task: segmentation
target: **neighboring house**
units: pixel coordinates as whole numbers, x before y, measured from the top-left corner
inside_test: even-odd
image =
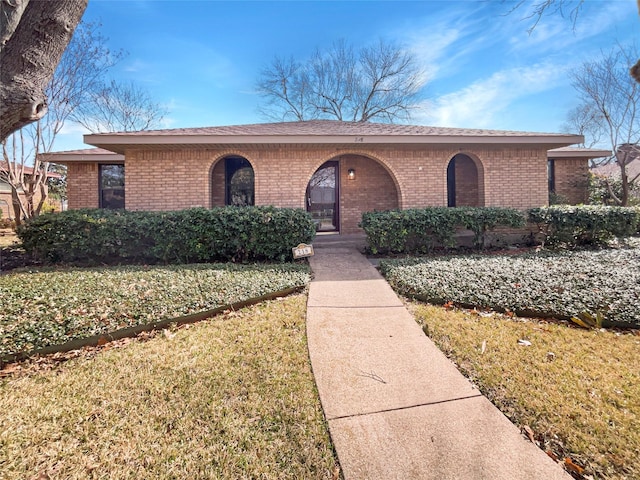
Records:
[[[0,218],[14,219],[15,215],[15,211],[13,207],[12,193],[12,187],[0,177],[0,211],[1,213]],[[25,166],[24,170],[27,177],[33,174],[33,168]],[[60,178],[59,174],[51,172],[47,174],[47,178]],[[5,169],[7,164],[2,165],[3,162],[0,162],[0,170]],[[19,193],[20,197],[25,197],[21,190]],[[39,194],[36,194],[36,200],[39,201]]]
[[[42,154],[43,160],[67,165],[67,189],[69,208],[125,208],[131,210],[163,210],[248,204],[306,208],[322,223],[322,229],[349,233],[360,232],[358,224],[364,211],[415,208],[429,206],[506,206],[524,209],[548,204],[548,151],[554,151],[554,177],[556,193],[570,183],[568,179],[584,174],[589,157],[599,156],[583,149],[557,150],[584,141],[580,135],[430,127],[420,126],[314,120],[310,121],[85,135],[85,143],[98,147],[94,149]]]

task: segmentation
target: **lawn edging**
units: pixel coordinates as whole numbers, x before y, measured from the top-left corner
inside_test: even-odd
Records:
[[[0,356],[0,367],[7,363],[18,361],[37,355],[45,355],[76,350],[85,347],[93,347],[124,338],[134,337],[143,332],[158,330],[174,325],[181,325],[193,323],[216,316],[228,310],[237,310],[266,301],[286,296],[303,291],[307,285],[299,285],[275,292],[217,307],[213,309],[182,316],[163,319],[158,321],[119,329],[108,333],[81,338],[74,339],[59,345],[51,345],[46,347],[25,352],[20,352],[12,354],[7,354]]]

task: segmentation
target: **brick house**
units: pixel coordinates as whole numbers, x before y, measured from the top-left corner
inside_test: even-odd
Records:
[[[584,141],[580,135],[465,129],[315,120],[311,121],[85,135],[85,143],[100,148],[46,154],[44,160],[68,165],[68,208],[125,207],[131,210],[163,210],[248,204],[306,208],[316,218],[321,230],[355,233],[363,211],[431,206],[506,206],[524,209],[548,204],[549,181],[548,152]],[[590,154],[574,150],[555,155],[554,181],[556,190],[567,185],[573,175],[581,175]]]
[[[562,203],[577,204],[586,203],[588,199],[588,188],[590,172],[589,165],[591,159],[611,156],[611,151],[599,149],[590,149],[575,147],[563,147],[548,151],[548,170],[549,192],[556,195],[558,201]]]
[[[13,204],[12,189],[11,185],[8,183],[0,175],[0,218],[13,220],[16,214],[16,210]],[[49,204],[58,210],[62,210],[62,204],[57,200],[51,199],[49,196]],[[24,166],[24,173],[27,181],[33,174],[33,167]],[[7,163],[5,162],[0,162],[0,172],[6,173],[8,168]],[[62,177],[58,174],[53,172],[48,172],[46,177],[49,179]],[[19,197],[24,201],[25,194],[21,188],[18,193]],[[34,200],[37,204],[41,198],[39,192],[36,192]]]

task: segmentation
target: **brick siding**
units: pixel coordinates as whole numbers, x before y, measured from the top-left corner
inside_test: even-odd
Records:
[[[242,145],[205,148],[126,150],[126,208],[132,210],[174,210],[197,206],[208,207],[224,204],[224,157],[231,155],[244,157],[252,164],[255,176],[255,204],[305,208],[306,187],[313,173],[327,160],[340,161],[340,203],[341,233],[359,232],[357,225],[362,212],[375,209],[412,208],[447,205],[447,165],[456,154],[462,153],[473,159],[477,170],[477,186],[462,173],[458,189],[472,195],[481,206],[509,206],[523,209],[547,204],[547,153],[544,147],[465,145],[463,150],[456,145],[372,145],[355,148],[351,145]],[[98,164],[70,162],[68,174],[69,208],[98,207]],[[356,179],[351,181],[346,178],[348,168],[356,169]]]
[[[98,163],[83,162],[81,163],[69,163],[67,166],[67,187],[68,209],[94,208],[98,208],[99,204]]]
[[[588,202],[588,189],[589,175],[588,160],[581,158],[554,158],[555,172],[555,193],[570,204],[579,204]]]

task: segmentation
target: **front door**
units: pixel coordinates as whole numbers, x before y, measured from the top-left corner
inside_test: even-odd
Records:
[[[322,232],[339,231],[339,165],[337,161],[328,161],[321,166],[314,174],[309,182],[306,193],[307,201],[307,211],[310,212],[316,224],[317,231]]]

